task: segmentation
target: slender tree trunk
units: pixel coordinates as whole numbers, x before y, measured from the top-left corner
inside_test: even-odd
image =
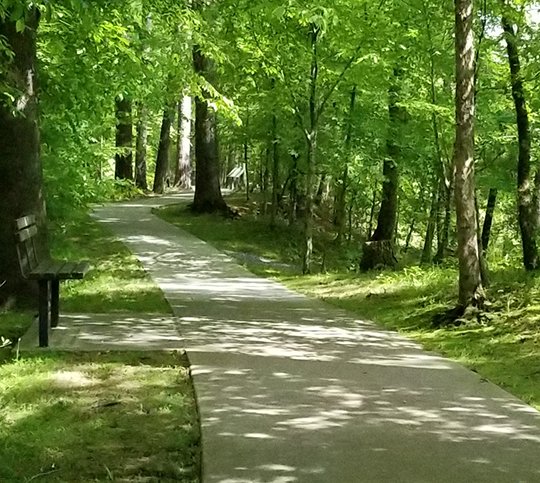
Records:
[[[306,191],[304,221],[304,245],[302,261],[302,271],[305,275],[311,272],[311,266],[313,246],[313,184],[314,168],[316,164],[318,127],[317,102],[318,60],[318,38],[320,31],[318,27],[313,24],[311,27],[311,54],[310,89],[309,112],[310,123],[308,132],[306,134],[307,152],[306,175]]]
[[[498,190],[494,188],[490,188],[488,198],[486,210],[484,220],[481,238],[482,242],[482,248],[485,254],[486,253],[489,245],[493,217],[496,205]]]
[[[162,194],[164,191],[166,177],[168,172],[169,164],[170,138],[170,132],[172,124],[174,121],[174,107],[166,106],[164,110],[161,127],[160,134],[153,186],[153,192],[157,194]]]
[[[210,96],[208,92],[203,91],[202,95],[196,97],[195,104],[195,148],[196,166],[195,189],[194,201],[192,205],[192,210],[199,213],[204,212],[210,213],[215,212],[229,213],[229,209],[222,196],[220,184],[219,154],[217,132],[217,120],[215,111],[209,105],[208,100]],[[195,46],[193,50],[194,71],[205,78],[211,85],[214,81],[213,66],[209,59],[203,54],[199,47]]]
[[[142,103],[138,103],[138,114],[136,142],[135,167],[135,178],[136,186],[143,190],[148,190],[147,181],[147,165],[146,161],[148,132],[147,121],[147,109]]]
[[[185,95],[182,99],[178,106],[178,125],[177,148],[177,162],[174,185],[184,189],[191,189],[191,131],[192,109],[192,97]]]
[[[354,113],[357,89],[356,84],[351,91],[350,101],[346,132],[345,145],[345,156],[343,170],[339,183],[337,187],[337,191],[334,212],[334,221],[337,234],[335,239],[339,242],[341,241],[345,230],[346,208],[346,196],[348,183],[349,158],[351,153],[352,137],[352,122]]]
[[[518,183],[517,190],[518,212],[518,218],[522,242],[523,262],[526,270],[533,270],[539,267],[538,249],[536,239],[538,211],[535,203],[530,171],[531,144],[529,122],[521,72],[519,54],[516,35],[512,24],[505,11],[502,16],[502,25],[505,35],[511,78],[512,95],[515,107],[518,138],[518,163],[517,167]],[[508,8],[505,0],[502,0],[503,10]]]
[[[416,222],[416,218],[413,218],[409,226],[409,229],[406,237],[404,251],[406,252],[408,251],[414,230]]]
[[[45,212],[38,118],[36,68],[36,34],[39,22],[39,13],[38,8],[32,7],[25,10],[25,29],[21,32],[17,32],[15,20],[10,18],[9,8],[5,17],[0,17],[0,38],[4,41],[7,48],[13,52],[13,59],[0,67],[0,85],[11,88],[15,99],[8,105],[4,98],[0,104],[0,273],[0,285],[6,282],[0,289],[0,305],[18,296],[24,298],[35,293],[35,282],[23,279],[20,273],[13,232],[15,219],[28,214],[35,214],[44,233],[46,233]],[[46,235],[42,241],[46,243]]]
[[[118,97],[115,102],[116,104],[116,144],[117,152],[115,156],[115,179],[133,180],[133,156],[132,152],[133,142],[132,115],[132,105],[131,100],[125,97]]]
[[[480,213],[478,201],[478,198],[475,193],[475,199],[474,197],[476,215],[477,223],[477,237],[479,258],[481,277],[483,287],[489,287],[489,276],[487,264],[484,255],[484,251],[482,245],[482,233],[480,225]]]
[[[477,229],[477,220],[475,206],[474,167],[474,125],[475,115],[474,92],[474,61],[475,55],[473,25],[473,0],[455,0],[455,39],[456,61],[456,136],[454,149],[455,169],[455,190],[459,270],[459,306],[464,308],[470,305],[482,305],[484,297],[481,277],[480,256],[478,248]]]

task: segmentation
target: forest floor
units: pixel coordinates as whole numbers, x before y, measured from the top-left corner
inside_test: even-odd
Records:
[[[32,311],[14,312],[0,313],[0,333],[5,345],[0,351],[0,439],[3,443],[0,455],[0,481],[141,481],[197,482],[200,472],[199,424],[194,393],[185,355],[175,352],[60,352],[18,353],[17,341],[27,330],[33,319]],[[96,313],[132,312],[170,314],[170,308],[163,296],[125,246],[87,216],[74,216],[70,222],[53,224],[50,231],[52,252],[59,258],[92,260],[92,269],[84,280],[63,284],[61,290],[61,312]]]
[[[488,308],[475,321],[443,328],[433,328],[432,316],[453,306],[457,299],[457,267],[451,262],[441,266],[420,267],[410,255],[396,271],[357,272],[360,244],[337,246],[332,240],[332,235],[319,230],[315,242],[315,261],[317,273],[306,276],[301,275],[298,265],[301,234],[297,227],[280,224],[272,231],[269,227],[268,218],[259,214],[257,203],[243,201],[238,195],[227,200],[241,215],[235,219],[206,215],[193,216],[184,206],[170,206],[157,211],[161,217],[183,228],[232,256],[256,274],[277,279],[293,289],[314,296],[395,330],[421,343],[424,347],[457,361],[540,410],[540,279],[516,266],[492,266],[490,286],[488,290]]]

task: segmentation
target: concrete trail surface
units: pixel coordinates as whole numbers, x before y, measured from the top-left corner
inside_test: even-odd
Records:
[[[362,482],[532,482],[540,482],[540,413],[455,363],[423,350],[415,343],[342,310],[298,294],[273,281],[258,278],[209,245],[150,214],[151,207],[187,200],[188,193],[161,198],[110,205],[95,210],[95,216],[130,248],[163,291],[175,314],[170,323],[176,325],[181,338],[176,343],[188,351],[201,415],[204,483],[277,482],[335,483]]]

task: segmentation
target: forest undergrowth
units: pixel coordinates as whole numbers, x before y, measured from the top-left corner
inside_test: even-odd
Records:
[[[321,299],[395,330],[421,343],[426,349],[434,351],[457,361],[539,409],[540,404],[540,279],[533,273],[527,273],[519,267],[519,259],[513,265],[510,258],[490,261],[490,284],[487,290],[487,300],[485,309],[459,324],[436,329],[433,324],[433,316],[455,306],[457,299],[457,272],[454,259],[438,265],[419,266],[417,253],[414,249],[400,255],[400,266],[394,271],[374,271],[362,273],[357,270],[361,244],[358,240],[337,245],[327,230],[317,230],[314,245],[316,273],[301,275],[298,261],[302,234],[297,227],[281,223],[272,231],[266,217],[261,215],[256,202],[246,202],[236,195],[229,201],[240,214],[236,219],[229,219],[214,215],[194,215],[184,206],[170,206],[157,211],[159,216],[181,227],[233,256],[250,270],[258,275],[275,278],[293,289]]]

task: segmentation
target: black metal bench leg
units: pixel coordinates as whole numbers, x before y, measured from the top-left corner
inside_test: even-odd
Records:
[[[50,284],[48,280],[39,280],[38,285],[39,283],[39,347],[48,347],[49,314],[50,316],[49,306]]]
[[[51,327],[57,327],[59,319],[59,280],[53,280],[49,283],[51,283]]]

